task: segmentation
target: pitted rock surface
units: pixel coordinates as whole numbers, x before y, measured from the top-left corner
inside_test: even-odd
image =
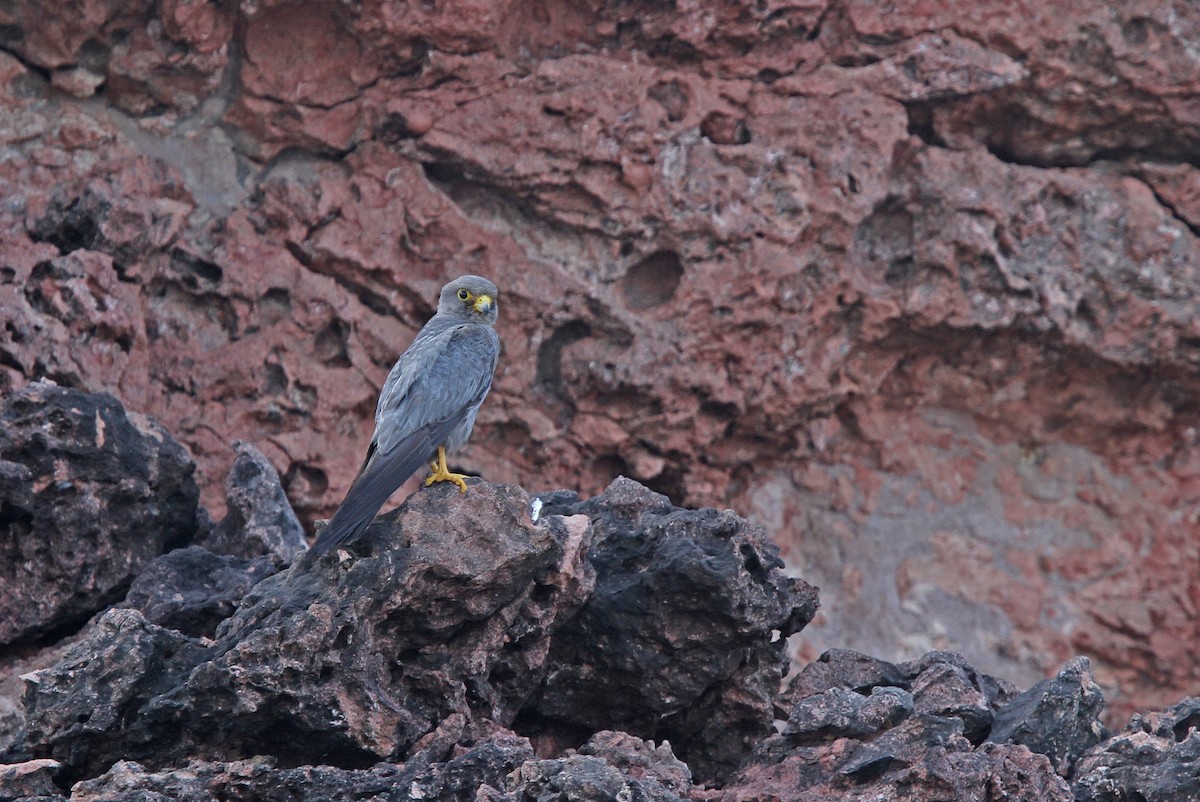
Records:
[[[729,511],[675,509],[667,498],[623,477],[598,496],[581,502],[561,495],[547,497],[546,512],[588,516],[596,536],[589,556],[597,571],[596,589],[580,612],[553,640],[546,683],[529,709],[531,730],[552,739],[570,740],[574,733],[616,728],[653,740],[668,739],[701,780],[719,780],[740,764],[746,746],[770,732],[774,697],[787,666],[785,639],[809,622],[818,609],[817,589],[784,574],[777,550],[761,530]]]
[[[689,507],[733,508],[768,529],[792,570],[824,589],[825,611],[794,643],[797,665],[842,646],[897,661],[946,647],[1027,688],[1082,652],[1110,694],[1112,724],[1194,692],[1195,537],[1178,522],[1196,519],[1200,436],[1191,401],[1200,391],[1200,170],[1196,167],[1199,5],[1184,2],[1050,3],[1017,15],[1005,0],[975,2],[612,4],[470,0],[441,6],[384,0],[215,4],[201,0],[65,3],[11,0],[0,11],[0,309],[0,391],[44,377],[81,390],[109,392],[167,425],[192,452],[205,504],[220,521],[236,438],[263,449],[307,528],[334,510],[361,462],[380,385],[446,279],[470,271],[501,286],[503,362],[459,468],[534,489],[568,487],[590,496],[625,474]]]
[[[263,555],[247,559],[191,545],[154,559],[137,578],[124,602],[107,608],[71,637],[42,650],[17,649],[0,657],[25,686],[23,715],[0,718],[0,798],[44,800],[423,799],[522,802],[547,799],[746,800],[1059,800],[1182,799],[1194,795],[1197,706],[1189,699],[1166,711],[1142,715],[1110,739],[1098,721],[1104,701],[1083,657],[1025,692],[976,668],[960,654],[941,651],[899,664],[847,650],[830,651],[798,672],[780,693],[785,637],[810,621],[817,608],[816,590],[785,574],[763,531],[728,511],[679,509],[646,487],[622,478],[591,500],[563,490],[532,497],[519,488],[474,480],[467,495],[445,486],[418,492],[342,550],[280,570],[279,539],[236,538],[237,531],[279,533],[288,516],[270,471],[248,452],[246,468],[231,477],[229,494],[241,510],[223,534]],[[74,459],[119,470],[122,441],[85,431],[72,450]],[[40,401],[54,412],[58,395]]]
[[[250,443],[237,441],[233,443],[237,456],[226,482],[226,516],[201,544],[215,552],[249,559],[270,554],[281,564],[288,564],[307,549],[304,530],[285,494],[277,471],[260,449]]]
[[[157,556],[196,537],[201,526],[193,464],[185,449],[158,423],[142,415],[128,412],[113,396],[86,393],[40,381],[0,399],[0,646],[78,627],[94,614],[122,597],[135,577]]]
[[[1200,799],[1200,706],[1200,699],[1190,697],[1165,710],[1137,714],[1120,732],[1089,750],[1074,766],[1075,780],[1074,785],[1077,802],[1114,802],[1140,798],[1149,802]]]
[[[234,760],[267,753],[291,763],[326,762],[351,768],[403,757],[425,737],[455,741],[486,723],[509,724],[542,679],[551,635],[578,610],[594,585],[594,571],[586,559],[591,529],[583,517],[530,519],[530,499],[517,487],[476,484],[466,496],[439,488],[417,494],[404,506],[379,520],[358,545],[359,555],[331,554],[307,570],[298,565],[258,581],[247,594],[239,588],[258,570],[272,571],[268,557],[252,562],[217,556],[196,547],[162,557],[126,602],[134,608],[106,612],[97,630],[56,665],[33,675],[27,705],[28,749],[61,760],[65,777],[93,776],[122,757],[158,767],[187,757]],[[227,615],[212,633],[211,618]]]

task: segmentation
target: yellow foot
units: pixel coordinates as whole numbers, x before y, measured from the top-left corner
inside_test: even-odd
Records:
[[[462,493],[467,492],[466,475],[450,472],[446,464],[445,448],[439,445],[437,460],[431,463],[432,473],[425,479],[424,486],[428,487],[436,482],[451,482],[457,485]]]

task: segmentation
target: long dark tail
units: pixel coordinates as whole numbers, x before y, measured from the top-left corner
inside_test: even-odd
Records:
[[[387,452],[376,452],[369,456],[364,467],[355,480],[342,503],[318,539],[304,557],[304,563],[309,564],[327,552],[353,540],[368,528],[382,505],[417,469],[432,459],[439,445],[457,422],[453,420],[445,420],[423,427],[402,440]]]

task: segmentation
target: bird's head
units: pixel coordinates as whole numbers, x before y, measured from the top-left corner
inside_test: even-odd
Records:
[[[492,282],[479,276],[465,275],[450,282],[443,287],[440,297],[438,310],[439,314],[448,314],[458,318],[480,322],[495,323],[498,313],[498,290]]]

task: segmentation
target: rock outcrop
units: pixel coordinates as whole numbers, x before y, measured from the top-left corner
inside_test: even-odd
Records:
[[[160,765],[189,758],[236,759],[271,753],[289,764],[325,762],[355,768],[405,756],[421,738],[448,727],[452,743],[480,722],[510,723],[540,680],[549,639],[562,619],[573,613],[591,590],[591,570],[583,560],[589,541],[583,520],[569,526],[554,518],[535,526],[529,519],[529,500],[515,488],[478,486],[467,499],[441,488],[421,495],[372,529],[361,545],[369,551],[344,565],[329,559],[307,572],[297,566],[259,582],[208,642],[148,621],[138,609],[116,609],[100,617],[94,634],[74,647],[57,667],[36,673],[28,701],[28,741],[35,754],[45,752],[78,776],[92,776],[123,757]],[[112,711],[93,709],[110,688]]]
[[[1147,802],[1200,799],[1200,699],[1191,697],[1165,710],[1135,715],[1128,725],[1117,734],[1086,754],[1075,767],[1079,778],[1075,785],[1076,802],[1121,802],[1139,797]]]
[[[199,530],[198,490],[192,476],[194,467],[184,448],[159,424],[143,415],[127,413],[115,398],[60,387],[41,381],[0,400],[0,647],[75,630],[93,614],[123,597],[132,582],[155,557],[194,538]]]
[[[236,552],[220,554],[194,542],[146,563],[123,600],[100,611],[80,631],[25,658],[23,714],[0,736],[0,799],[85,802],[89,800],[468,800],[522,802],[547,799],[724,802],[770,798],[805,801],[884,799],[1024,801],[1179,800],[1195,796],[1198,704],[1191,698],[1164,712],[1143,714],[1111,738],[1100,720],[1104,701],[1085,658],[1071,659],[1057,675],[1022,692],[948,651],[897,664],[846,649],[827,652],[782,683],[789,662],[785,643],[817,614],[817,589],[788,574],[766,532],[730,511],[679,509],[666,498],[625,477],[590,499],[563,490],[532,497],[519,487],[474,480],[466,495],[445,484],[417,492],[345,548],[312,561],[283,559],[295,530],[274,471],[243,445],[243,467],[229,478],[231,513],[214,526],[191,508],[195,539]],[[53,441],[79,465],[93,466],[86,487],[103,488],[127,472],[128,439],[59,424]],[[113,399],[42,385],[11,400],[27,421],[76,421],[66,410],[96,410],[105,426],[121,431]],[[83,520],[97,493],[56,496],[54,520]],[[193,469],[188,459],[158,461],[157,484],[185,483]],[[166,432],[144,420],[158,445],[172,446]],[[101,509],[92,522],[103,530],[110,522]]]
[[[237,456],[226,482],[226,516],[200,544],[213,552],[246,558],[272,555],[279,564],[287,564],[306,550],[305,533],[283,490],[276,470],[260,449],[249,443],[236,440],[233,444]]]
[[[733,507],[773,533],[789,566],[825,589],[826,610],[792,645],[801,662],[843,645],[898,661],[952,646],[986,669],[1030,685],[1086,652],[1115,719],[1192,694],[1200,647],[1194,637],[1200,426],[1192,401],[1200,391],[1200,225],[1198,4],[1182,2],[1046,3],[1014,13],[1012,3],[824,2],[580,3],[575,0],[469,0],[439,5],[382,0],[215,2],[204,0],[10,0],[0,6],[0,391],[46,377],[79,390],[106,391],[161,421],[193,452],[205,505],[220,519],[234,438],[255,443],[276,468],[305,525],[332,512],[363,456],[376,394],[392,362],[426,318],[442,281],[463,271],[487,274],[502,288],[502,366],[460,468],[535,490],[566,486],[591,496],[624,474],[688,507]]]
[[[629,479],[619,478],[603,493],[584,502],[564,493],[552,495],[542,512],[587,516],[596,540],[588,555],[597,572],[596,587],[577,616],[556,635],[547,659],[547,678],[526,710],[534,731],[558,744],[604,729],[619,729],[646,738],[669,741],[702,780],[722,779],[742,762],[746,747],[771,731],[774,699],[787,666],[786,639],[811,621],[818,608],[817,589],[785,576],[776,549],[763,539],[762,531],[730,511],[685,511]]]

